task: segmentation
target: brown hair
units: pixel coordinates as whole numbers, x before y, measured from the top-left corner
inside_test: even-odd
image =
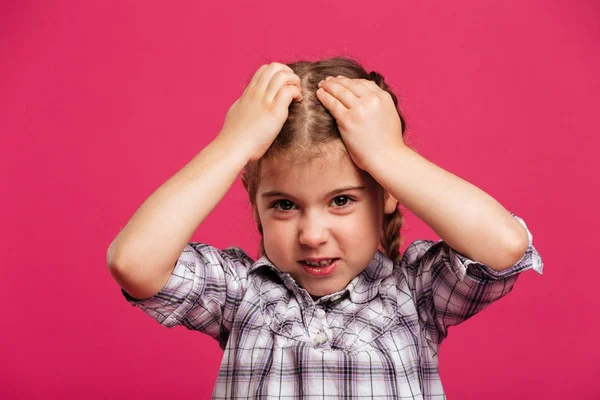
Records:
[[[277,137],[262,158],[246,165],[241,177],[244,186],[248,192],[252,208],[256,211],[256,196],[261,174],[261,167],[263,160],[272,157],[279,157],[297,160],[301,157],[308,159],[322,153],[323,145],[341,138],[336,122],[329,112],[322,104],[315,94],[319,82],[327,77],[341,75],[353,79],[365,79],[373,81],[381,88],[390,94],[400,117],[403,137],[405,130],[405,122],[399,110],[397,97],[384,81],[384,77],[375,71],[368,73],[357,61],[344,57],[334,57],[313,62],[303,61],[287,64],[300,78],[301,82],[303,101],[299,102],[294,102],[290,104],[288,117]],[[383,223],[383,235],[381,241],[381,245],[386,255],[395,262],[401,258],[400,249],[402,242],[402,237],[400,232],[403,222],[403,215],[398,206],[392,214],[384,214]],[[260,241],[259,255],[264,254],[264,239]],[[263,233],[261,224],[257,222],[259,231],[262,237]],[[259,221],[256,214],[255,219]]]

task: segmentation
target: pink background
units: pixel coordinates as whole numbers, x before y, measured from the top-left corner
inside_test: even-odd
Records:
[[[408,124],[407,141],[429,160],[480,187],[527,222],[546,267],[543,277],[530,270],[521,276],[512,293],[459,327],[452,328],[440,352],[440,374],[449,399],[591,399],[600,397],[597,336],[599,315],[597,245],[600,170],[598,121],[600,9],[599,3],[542,0],[521,2],[441,1],[394,1],[376,2],[282,1],[156,2],[5,1],[0,4],[0,108],[1,240],[0,399],[209,398],[223,353],[210,337],[179,327],[169,330],[126,302],[106,267],[107,246],[147,197],[188,162],[219,133],[226,112],[260,64],[347,55],[382,73],[397,93]],[[237,245],[255,255],[259,241],[239,179],[191,239],[221,247]],[[404,226],[405,246],[418,238],[438,239],[435,233],[410,213]]]

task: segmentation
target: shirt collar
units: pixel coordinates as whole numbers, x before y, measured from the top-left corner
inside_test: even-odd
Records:
[[[349,293],[352,302],[358,304],[365,303],[373,299],[378,292],[381,281],[392,273],[393,267],[393,261],[390,259],[378,249],[365,269],[349,282],[347,286],[341,291],[323,297],[317,302],[323,302],[334,301]],[[262,255],[249,269],[249,274],[263,268],[267,268],[276,274],[287,288],[296,294],[300,291],[308,293],[304,289],[300,288],[296,282],[289,273],[279,271],[266,255]]]

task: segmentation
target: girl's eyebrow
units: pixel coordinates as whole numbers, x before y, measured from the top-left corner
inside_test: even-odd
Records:
[[[324,198],[330,197],[339,193],[354,190],[363,190],[367,189],[363,186],[346,186],[348,187],[339,188],[331,191],[324,196]],[[278,197],[286,197],[294,199],[294,196],[291,195],[284,192],[278,191],[268,191],[261,194],[261,198]]]

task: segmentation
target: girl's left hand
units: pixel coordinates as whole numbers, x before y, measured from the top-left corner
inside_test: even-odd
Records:
[[[317,97],[335,119],[343,141],[353,161],[359,168],[368,171],[370,164],[380,156],[383,150],[388,150],[392,148],[405,147],[402,136],[400,119],[391,95],[382,89],[373,81],[362,79],[351,79],[341,76],[335,77],[330,77],[318,83]]]

